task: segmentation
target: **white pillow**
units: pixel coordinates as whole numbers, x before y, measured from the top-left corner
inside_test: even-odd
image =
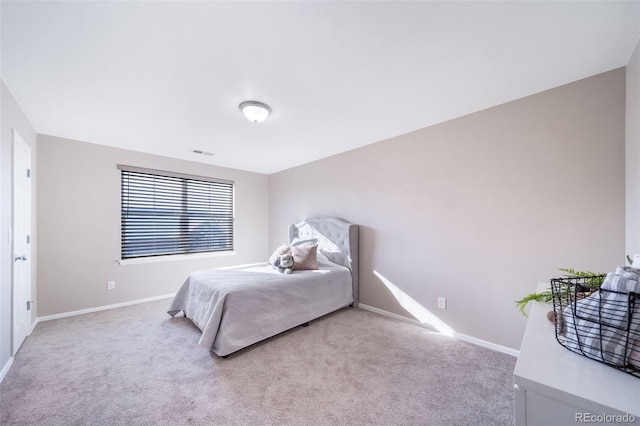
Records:
[[[303,240],[296,237],[291,243],[291,246],[308,245],[317,245],[318,243],[317,239],[313,238],[314,239],[307,239]]]

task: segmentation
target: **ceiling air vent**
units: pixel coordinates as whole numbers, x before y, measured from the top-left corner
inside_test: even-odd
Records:
[[[213,156],[214,154],[215,153],[209,152],[207,152],[202,150],[196,149],[192,149],[191,152],[196,154],[208,156]]]

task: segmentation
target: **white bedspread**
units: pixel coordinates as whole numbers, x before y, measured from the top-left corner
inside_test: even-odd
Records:
[[[350,269],[319,259],[319,270],[297,271],[287,275],[281,273],[267,263],[254,265],[198,271],[189,276],[176,295],[168,312],[172,317],[181,311],[203,332],[199,343],[221,356],[226,355],[289,329],[351,304],[353,299]]]

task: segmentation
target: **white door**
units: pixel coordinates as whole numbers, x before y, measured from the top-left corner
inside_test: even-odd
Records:
[[[30,333],[31,323],[31,253],[30,249],[31,215],[31,149],[14,129],[13,131],[13,247],[13,355],[15,355],[26,337]]]

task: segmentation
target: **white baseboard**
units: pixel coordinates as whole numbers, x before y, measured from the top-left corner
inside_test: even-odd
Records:
[[[1,383],[11,367],[14,361],[13,357],[11,357],[6,363],[0,372],[0,383]]]
[[[520,351],[516,349],[501,345],[495,343],[480,339],[460,333],[455,332],[455,337],[461,340],[484,347],[513,356],[517,358],[519,355]]]
[[[79,315],[96,312],[128,306],[143,303],[165,299],[174,297],[175,293],[141,299],[134,300],[110,305],[106,305],[98,307],[80,310],[57,314],[50,315],[41,317],[38,317],[34,324],[36,324],[41,321],[46,321]]]
[[[454,338],[474,344],[513,356],[518,357],[519,355],[519,350],[514,349],[487,341],[470,336],[459,333],[454,331]],[[374,307],[359,302],[358,306],[363,309],[371,312],[416,325],[437,332],[437,330],[417,320],[409,318]]]
[[[40,319],[38,318],[36,318],[34,322],[32,324],[28,335],[31,335],[35,329],[37,325],[38,324]]]

